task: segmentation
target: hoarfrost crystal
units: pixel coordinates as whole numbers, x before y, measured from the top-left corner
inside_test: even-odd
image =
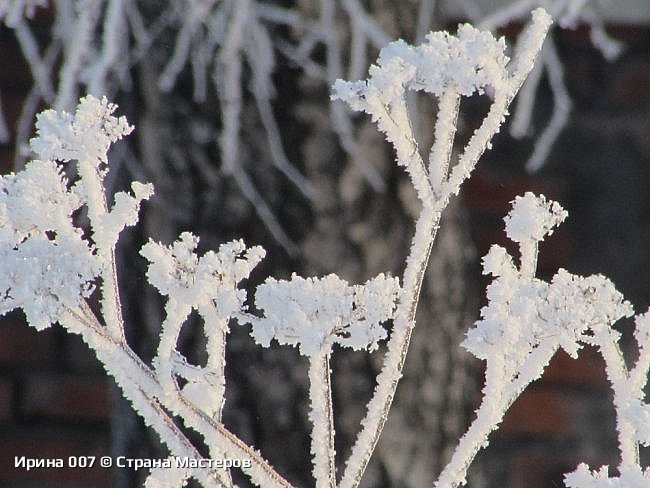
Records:
[[[310,356],[336,343],[355,349],[376,349],[379,341],[386,337],[386,331],[380,324],[392,317],[399,290],[398,279],[381,274],[362,285],[349,286],[347,282],[332,274],[321,278],[303,278],[294,274],[290,281],[280,281],[270,278],[256,289],[255,305],[265,312],[263,317],[252,321],[253,326],[252,335],[259,344],[268,346],[273,338],[279,343],[299,346],[302,355]]]
[[[71,215],[85,203],[78,194],[68,189],[68,183],[57,164],[51,161],[34,160],[28,163],[22,172],[7,175],[0,177],[0,230],[3,241],[18,244],[28,237],[36,235],[43,235],[49,231],[59,234],[78,234],[82,232],[73,226]]]
[[[592,477],[585,465],[567,477],[567,486],[578,488],[606,486],[642,486],[636,443],[648,431],[641,426],[647,421],[648,407],[641,402],[644,381],[634,377],[647,375],[649,357],[641,345],[640,361],[629,375],[617,343],[619,334],[610,327],[621,318],[632,316],[634,312],[631,305],[607,278],[600,275],[581,277],[560,269],[549,283],[536,278],[537,245],[568,215],[557,202],[547,201],[545,197],[527,194],[512,201],[512,209],[504,220],[508,237],[520,245],[521,263],[518,269],[504,248],[494,245],[483,259],[484,274],[492,274],[496,278],[487,288],[488,305],[481,309],[481,318],[469,332],[462,345],[478,358],[486,360],[484,397],[476,417],[436,483],[435,487],[458,486],[465,483],[463,474],[478,450],[486,445],[490,432],[497,428],[507,410],[528,385],[539,378],[556,351],[561,348],[576,359],[582,344],[596,345],[603,355],[614,394],[621,453],[621,478],[610,482],[606,468]]]
[[[486,86],[500,86],[507,76],[506,65],[510,59],[504,54],[506,45],[503,37],[498,40],[489,32],[478,30],[468,24],[459,26],[456,37],[446,32],[433,32],[427,35],[424,43],[414,47],[401,40],[393,42],[381,50],[376,64],[370,67],[368,80],[355,82],[335,81],[333,98],[346,101],[354,110],[363,110],[374,115],[373,103],[377,100],[386,105],[403,96],[405,90],[424,91],[440,97],[449,86],[461,94],[468,96],[476,92],[481,93]]]
[[[569,488],[647,488],[650,484],[650,467],[643,470],[638,466],[629,466],[621,468],[620,477],[609,478],[609,466],[603,466],[597,471],[591,472],[586,464],[581,463],[574,472],[565,475],[565,485]]]
[[[57,112],[53,110],[47,110],[38,115],[36,126],[38,136],[30,141],[32,149],[44,159],[58,160],[63,162],[73,160],[90,160],[98,163],[108,163],[107,153],[110,145],[130,133],[133,129],[123,116],[118,118],[111,115],[117,108],[116,104],[109,103],[105,96],[100,100],[92,96],[85,96],[80,102],[74,115],[66,112]]]
[[[73,225],[72,215],[83,203],[82,199],[67,187],[67,182],[54,162],[37,160],[28,163],[23,171],[0,177],[0,236],[2,240],[0,247],[0,313],[4,314],[16,308],[23,308],[29,323],[39,329],[47,327],[58,320],[66,311],[77,308],[83,298],[87,298],[94,288],[93,281],[99,274],[100,264],[95,252],[82,237],[82,231]]]
[[[22,307],[30,324],[40,329],[57,322],[83,337],[146,423],[154,428],[173,456],[249,459],[250,465],[241,469],[258,486],[284,488],[292,486],[251,447],[245,444],[223,424],[226,337],[232,320],[252,324],[251,334],[257,343],[268,347],[272,341],[295,346],[309,359],[309,389],[313,475],[317,486],[357,488],[386,421],[405,360],[430,251],[445,206],[467,178],[503,123],[511,102],[532,67],[552,19],[543,9],[536,9],[510,60],[505,54],[505,41],[465,24],[456,33],[430,33],[423,44],[413,47],[399,40],[383,48],[366,81],[334,83],[334,97],[347,101],[354,109],[368,111],[397,151],[397,163],[405,167],[422,205],[402,280],[381,274],[360,285],[351,285],[334,274],[319,278],[268,279],[256,289],[252,311],[248,311],[246,290],[239,287],[264,256],[264,249],[235,240],[201,256],[196,252],[200,238],[186,231],[171,246],[149,241],[140,252],[148,260],[147,279],[167,300],[156,354],[148,365],[128,346],[122,314],[114,251],[122,229],[137,222],[141,202],[153,196],[152,185],[132,182],[131,192],[118,192],[109,206],[104,180],[108,170],[108,148],[133,130],[124,117],[113,116],[116,106],[88,95],[81,99],[74,114],[47,110],[37,118],[37,135],[30,144],[40,159],[28,163],[23,171],[0,178],[0,314]],[[607,375],[612,385],[621,459],[618,478],[609,478],[608,466],[592,472],[584,463],[565,478],[567,487],[647,487],[650,474],[639,465],[638,444],[650,443],[650,408],[644,396],[650,362],[650,312],[635,318],[639,357],[633,368],[627,368],[618,344],[620,334],[610,326],[621,317],[634,314],[631,306],[605,276],[581,277],[560,269],[549,283],[536,278],[538,243],[568,216],[558,203],[528,193],[512,201],[512,210],[505,219],[507,237],[519,244],[519,263],[501,246],[493,246],[483,259],[484,273],[495,277],[487,290],[488,303],[462,345],[487,363],[484,398],[476,417],[434,486],[452,488],[465,483],[467,468],[517,397],[539,376],[559,347],[575,357],[583,343],[597,347],[605,360]],[[389,335],[384,323],[393,321],[376,387],[339,481],[337,473],[330,362],[333,344],[372,351]],[[422,160],[405,97],[406,91],[423,91],[437,97],[438,115],[428,161]],[[184,487],[191,477],[207,487],[234,485],[229,471],[206,466],[168,470],[155,465],[144,486]],[[484,119],[452,165],[460,97],[484,92],[489,86],[492,103]],[[194,365],[177,348],[179,335],[193,309],[204,322],[206,364]],[[244,183],[236,164],[237,107],[232,107],[222,150],[228,169]],[[228,52],[239,50],[249,2],[232,2],[236,20],[228,30]],[[220,97],[237,101],[241,95],[239,65],[222,56],[231,80]],[[71,186],[55,162],[75,161],[78,178]],[[16,2],[0,12],[8,20],[39,2]],[[187,55],[171,59],[166,85],[172,85]],[[85,231],[75,225],[72,217],[83,206],[91,227]],[[62,83],[60,100],[72,99],[75,84]],[[98,284],[99,310],[92,310],[87,300]],[[201,449],[186,434],[191,430],[200,436]],[[50,80],[42,76],[37,81],[47,93]]]
[[[589,327],[595,324],[609,324],[633,313],[631,306],[608,279],[600,275],[583,278],[560,269],[549,283],[524,274],[514,266],[512,257],[501,246],[493,245],[483,260],[484,274],[491,274],[496,278],[487,288],[488,305],[482,308],[480,321],[468,333],[462,345],[480,359],[488,359],[506,351],[506,368],[509,374],[514,374],[540,342],[551,338],[571,356],[576,357],[579,346],[578,342]],[[557,203],[528,192],[522,197],[517,197],[512,203],[512,209],[504,219],[507,236],[515,242],[524,243],[532,240],[535,245],[553,232],[553,228],[566,218],[567,212]],[[522,260],[527,258],[522,253]]]
[[[547,202],[544,195],[536,196],[530,192],[526,192],[524,196],[517,196],[512,203],[512,209],[504,219],[506,234],[512,241],[520,243],[529,240],[541,241],[546,236],[552,235],[553,229],[564,221],[568,214],[558,203],[553,201]]]
[[[239,240],[221,245],[217,253],[210,251],[200,258],[195,252],[199,238],[185,231],[173,245],[167,246],[151,241],[142,247],[140,254],[150,261],[147,273],[148,280],[153,285],[174,304],[194,308],[202,312],[211,309],[212,305],[216,305],[220,317],[226,318],[242,309],[246,296],[245,291],[237,288],[237,284],[249,275],[251,271],[265,255],[264,250],[258,246],[247,249],[243,241]]]

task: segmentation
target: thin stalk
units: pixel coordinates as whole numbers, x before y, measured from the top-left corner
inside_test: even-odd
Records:
[[[177,388],[172,361],[178,340],[178,337],[183,324],[191,312],[191,307],[187,306],[175,307],[171,306],[169,300],[165,307],[165,318],[161,325],[161,330],[156,355],[153,362],[158,383],[160,384],[165,394],[168,394]]]
[[[78,333],[94,352],[99,360],[106,366],[106,370],[115,380],[122,393],[132,404],[145,423],[154,429],[173,455],[198,459],[203,458],[175,423],[156,397],[163,397],[159,384],[155,383],[154,373],[134,354],[113,338],[107,335],[104,328],[97,321],[88,307],[81,313],[70,311],[69,316],[62,321],[71,332]],[[213,487],[228,486],[218,470],[196,469],[193,474],[206,488]],[[120,368],[109,368],[109,364],[116,364],[119,356]],[[135,376],[140,379],[139,384],[134,381]]]
[[[613,391],[613,400],[615,408],[619,450],[621,458],[619,468],[639,464],[639,446],[635,439],[635,426],[625,417],[624,410],[634,398],[634,390],[628,387],[630,380],[630,374],[625,362],[624,357],[612,330],[608,327],[603,326],[600,331],[595,331],[593,343],[597,345],[605,361],[605,369]]]
[[[227,319],[221,319],[217,321],[216,325],[209,322],[204,318],[205,322],[204,326],[206,331],[208,352],[209,352],[206,368],[210,373],[214,373],[215,377],[219,378],[222,381],[217,385],[210,384],[210,387],[217,390],[217,398],[218,404],[214,408],[213,417],[216,421],[221,422],[223,408],[225,400],[225,387],[226,345],[228,326]]]
[[[202,458],[191,443],[174,423],[167,411],[182,418],[186,426],[194,429],[202,434],[209,445],[219,445],[228,457],[251,461],[251,466],[241,468],[255,484],[271,488],[292,488],[292,485],[279,474],[261,457],[260,453],[247,445],[225,427],[199,410],[176,391],[176,396],[165,395],[153,372],[129,347],[124,341],[117,340],[109,335],[87,306],[82,305],[82,310],[70,312],[70,317],[64,320],[65,326],[72,332],[79,334],[106,367],[107,373],[113,376],[123,393],[146,423],[154,428],[173,455],[198,459]],[[197,478],[208,487],[219,486],[213,476],[222,478],[218,470],[213,470],[211,475],[203,475]],[[219,483],[227,486],[228,481],[220,478]]]
[[[313,424],[311,439],[311,452],[313,456],[313,475],[316,481],[316,488],[336,488],[335,460],[334,429],[331,387],[330,354],[329,345],[326,350],[310,358],[309,372],[311,409],[309,417]]]
[[[451,153],[456,132],[460,101],[460,96],[459,91],[450,86],[440,97],[438,103],[438,110],[434,132],[434,141],[430,149],[429,162],[429,177],[431,186],[436,193],[443,181],[445,181],[448,175]]]
[[[505,82],[504,90],[498,90],[491,108],[480,127],[471,138],[457,164],[436,191],[438,198],[434,199],[433,188],[417,150],[417,146],[409,127],[404,127],[391,122],[403,118],[405,107],[398,105],[392,106],[390,111],[385,106],[387,118],[375,113],[389,140],[406,139],[411,144],[396,144],[398,164],[405,165],[424,208],[417,221],[411,251],[407,259],[403,282],[403,291],[394,320],[394,326],[373,397],[368,404],[366,416],[362,421],[362,428],[352,449],[341,484],[341,488],[355,488],[359,483],[385,424],[404,365],[412,331],[423,278],[426,270],[431,249],[439,224],[441,213],[452,195],[457,193],[461,184],[470,174],[480,157],[490,145],[490,140],[499,129],[507,113],[508,107],[532,67],[551,22],[550,16],[542,9],[537,9],[533,14],[533,22],[523,33],[516,49],[512,65],[512,74]],[[440,161],[430,161],[430,167],[437,165],[442,168],[449,164],[448,159]],[[448,151],[439,151],[440,156]],[[409,154],[403,152],[408,147]],[[405,131],[400,133],[396,128]]]
[[[506,412],[528,385],[542,374],[544,368],[548,363],[556,351],[558,346],[554,341],[546,341],[533,351],[519,370],[519,375],[509,381],[501,379],[494,381],[491,373],[499,375],[502,371],[493,371],[489,363],[486,373],[486,385],[484,392],[491,392],[484,396],[481,406],[477,411],[477,416],[461,439],[450,460],[433,486],[437,488],[455,488],[465,484],[467,470],[482,447],[486,447],[488,435],[497,428]],[[490,388],[493,383],[506,385],[500,394]]]
[[[535,277],[537,264],[538,252],[538,240],[532,238],[530,239],[526,239],[519,243],[520,255],[521,262],[520,271],[522,278],[530,279],[531,280]]]
[[[212,376],[217,380],[211,381],[204,387],[213,389],[216,393],[215,395],[217,404],[213,408],[212,412],[208,412],[217,423],[222,424],[222,416],[225,399],[225,388],[226,344],[228,328],[228,319],[219,318],[215,320],[210,319],[216,317],[217,311],[213,310],[214,314],[210,314],[203,316],[204,322],[204,329],[207,339],[208,360],[205,369]],[[212,458],[223,457],[223,451],[219,445],[215,444],[208,444],[209,452]],[[232,477],[229,468],[225,474],[232,486]]]
[[[353,447],[342,479],[340,483],[340,488],[350,488],[358,486],[387,419],[394,397],[398,381],[401,376],[409,345],[422,284],[433,242],[437,232],[441,213],[425,206],[417,222],[412,251],[407,260],[407,265],[404,275],[404,288],[396,314],[393,331],[390,338],[382,370],[378,376],[374,395],[367,407],[367,413],[362,423],[362,428]],[[415,246],[417,242],[425,245]]]
[[[116,242],[110,242],[106,243],[98,241],[97,245],[99,252],[105,263],[101,276],[102,280],[101,287],[101,303],[102,315],[105,319],[108,331],[114,338],[124,338],[124,326],[118,284],[116,259],[115,250]],[[88,200],[88,214],[93,232],[95,232],[102,216],[108,214],[109,210],[103,184],[103,178],[98,167],[99,162],[84,160],[80,160],[77,166]]]

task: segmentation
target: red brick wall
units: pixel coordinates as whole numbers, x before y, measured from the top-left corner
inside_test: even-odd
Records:
[[[41,468],[29,470],[14,467],[15,457],[24,456],[35,459],[63,458],[66,464],[69,456],[101,456],[110,454],[109,422],[110,418],[109,381],[92,355],[77,337],[68,335],[58,327],[41,332],[26,326],[21,313],[13,313],[2,320],[0,328],[0,486],[7,487],[57,486],[66,487],[111,487],[112,472],[99,467],[80,469]]]

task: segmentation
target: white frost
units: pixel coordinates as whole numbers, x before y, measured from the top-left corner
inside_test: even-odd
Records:
[[[128,123],[124,116],[117,118],[111,114],[118,108],[115,104],[109,103],[105,96],[101,100],[89,95],[81,99],[74,115],[66,112],[59,112],[52,110],[47,110],[38,114],[36,123],[37,137],[30,141],[31,148],[44,159],[58,160],[63,162],[73,160],[90,160],[98,163],[108,163],[107,153],[110,145],[130,133],[134,129]]]
[[[200,257],[194,252],[200,239],[189,232],[184,232],[176,242],[169,246],[150,241],[142,247],[140,254],[150,262],[147,272],[148,281],[157,288],[161,294],[169,297],[169,301],[180,306],[189,306],[201,311],[216,306],[220,317],[225,318],[239,312],[243,307],[246,296],[245,290],[238,289],[237,285],[242,279],[247,278],[251,271],[265,255],[264,250],[258,246],[247,249],[243,241],[239,240],[221,245],[218,252],[209,251]]]
[[[478,30],[467,23],[459,26],[456,36],[452,35],[447,32],[432,32],[427,35],[425,42],[418,46],[411,46],[402,40],[392,42],[381,50],[376,64],[370,67],[368,80],[355,82],[335,81],[333,99],[345,100],[354,110],[363,110],[373,114],[371,99],[377,98],[387,105],[402,96],[406,89],[427,92],[440,97],[450,86],[466,97],[476,92],[482,93],[486,86],[499,86],[506,78],[506,65],[509,59],[505,54],[506,43],[502,37],[498,41],[490,32]]]
[[[490,303],[481,310],[481,319],[468,333],[462,345],[480,359],[488,359],[499,355],[504,356],[504,364],[509,374],[515,374],[531,352],[543,341],[553,340],[570,355],[576,358],[582,336],[592,324],[612,323],[622,317],[632,315],[631,307],[608,279],[599,275],[584,278],[560,269],[549,284],[540,280],[520,280],[515,273],[497,277],[488,287],[487,294]]]
[[[399,291],[398,279],[381,274],[362,285],[349,286],[347,282],[332,274],[321,278],[303,278],[294,274],[290,281],[280,281],[270,278],[256,289],[255,305],[265,313],[262,318],[250,319],[253,326],[252,335],[257,343],[268,347],[272,338],[281,344],[299,346],[301,354],[310,356],[336,343],[355,349],[376,349],[379,341],[385,338],[387,333],[380,324],[392,317]]]
[[[69,190],[67,186],[67,182],[55,162],[35,160],[28,163],[23,171],[16,174],[5,175],[0,178],[0,235],[2,241],[17,244],[32,235],[43,235],[47,230],[59,234],[77,234],[81,232],[73,226],[71,216],[84,203],[79,195]]]
[[[633,315],[633,309],[608,279],[600,275],[581,277],[560,269],[549,283],[536,278],[533,273],[537,263],[536,245],[568,215],[558,203],[528,193],[523,197],[518,197],[512,202],[513,208],[505,219],[508,236],[520,244],[522,257],[519,269],[503,247],[493,246],[483,260],[484,273],[496,277],[487,289],[488,305],[481,309],[481,318],[469,332],[462,345],[478,358],[486,360],[484,397],[475,419],[434,486],[439,487],[458,486],[465,483],[465,474],[477,451],[486,445],[489,433],[497,428],[508,408],[531,382],[539,378],[557,349],[562,348],[575,359],[583,343],[598,346],[603,355],[614,394],[621,455],[621,484],[601,484],[591,481],[591,475],[585,466],[567,477],[568,485],[583,488],[595,486],[640,486],[640,467],[637,473],[635,442],[647,440],[648,407],[641,402],[642,375],[647,375],[647,355],[641,354],[639,366],[645,370],[629,375],[616,342],[620,335],[610,327],[622,317]]]
[[[15,247],[2,242],[0,252],[0,313],[5,313],[19,307],[23,309],[29,323],[40,330],[54,323],[69,309],[76,309],[83,298],[89,296],[94,287],[92,282],[99,275],[99,264],[95,256],[83,240],[63,235],[52,240],[40,235],[29,238]]]
[[[96,217],[96,223],[93,227],[94,229],[93,236],[96,242],[102,243],[104,248],[112,248],[117,242],[119,234],[125,227],[135,225],[139,219],[139,211],[141,202],[150,198],[153,194],[153,185],[134,182],[131,184],[133,196],[123,192],[116,193],[114,197],[114,204],[111,210]]]
[[[543,341],[553,340],[570,355],[576,357],[580,341],[589,327],[595,324],[610,324],[622,317],[634,314],[631,306],[608,279],[600,275],[585,277],[573,275],[561,268],[549,284],[517,269],[511,256],[501,246],[493,245],[483,259],[484,274],[491,274],[496,278],[487,288],[488,305],[481,309],[481,318],[469,332],[462,345],[480,359],[487,359],[502,356],[507,375],[515,374],[531,352]],[[535,245],[553,232],[553,228],[562,222],[568,214],[558,203],[528,192],[522,197],[516,197],[512,204],[512,209],[504,219],[508,237],[515,242],[524,243],[531,240]],[[531,263],[533,270],[536,263]]]
[[[620,469],[621,473],[619,477],[608,477],[609,466],[603,466],[597,471],[590,471],[586,464],[581,463],[574,472],[565,475],[565,485],[569,488],[647,488],[650,484],[650,467],[643,470],[638,466],[625,466]]]
[[[551,201],[547,202],[544,195],[536,196],[530,192],[526,192],[523,197],[517,196],[512,203],[512,209],[504,219],[505,223],[506,234],[512,241],[520,243],[531,239],[537,241],[543,240],[546,235],[552,235],[554,228],[564,221],[568,214],[557,202]]]
[[[174,462],[173,458],[170,462],[172,465],[171,467],[157,468],[152,469],[144,484],[144,488],[182,488],[187,486],[187,479],[190,475],[189,470],[184,468],[180,468],[173,466]]]
[[[84,203],[78,196],[67,188],[67,182],[53,161],[37,161],[29,162],[23,171],[0,177],[0,313],[4,314],[16,308],[22,307],[30,324],[39,329],[47,327],[58,320],[67,309],[75,309],[84,297],[88,297],[94,288],[93,281],[100,273],[100,263],[94,251],[82,237],[82,231],[73,225],[71,214]]]

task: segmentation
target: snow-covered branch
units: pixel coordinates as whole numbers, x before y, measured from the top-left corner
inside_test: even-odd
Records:
[[[566,218],[567,214],[556,202],[547,202],[544,197],[528,194],[513,201],[513,208],[505,219],[506,235],[520,246],[520,267],[515,266],[513,258],[500,246],[493,246],[483,260],[484,273],[496,277],[487,289],[488,305],[481,310],[481,318],[469,332],[462,345],[478,358],[486,360],[484,397],[475,419],[437,481],[435,487],[454,487],[464,484],[466,471],[477,452],[488,444],[488,435],[501,422],[506,411],[529,384],[539,378],[555,352],[560,348],[576,359],[582,344],[596,345],[602,353],[614,394],[621,459],[619,467],[622,476],[612,486],[642,486],[647,478],[639,465],[638,443],[648,444],[647,425],[649,406],[643,402],[643,392],[650,362],[645,349],[647,342],[647,314],[636,317],[636,335],[641,355],[634,369],[634,380],[627,368],[618,344],[619,333],[611,327],[619,318],[633,316],[633,309],[608,279],[600,275],[585,277],[573,275],[562,269],[547,283],[535,278],[538,243]],[[598,480],[607,479],[607,466],[592,478],[585,466],[581,465],[577,471],[566,476],[567,486],[576,487],[603,486]]]
[[[457,37],[445,32],[431,33],[422,45],[413,47],[402,41],[392,43],[381,51],[377,64],[371,67],[369,80],[354,82],[336,81],[334,97],[347,101],[353,109],[367,111],[395,148],[397,163],[406,168],[422,205],[403,277],[403,291],[394,321],[394,326],[381,372],[378,376],[375,393],[369,404],[359,435],[350,455],[341,484],[345,488],[357,486],[373,451],[387,417],[403,367],[413,327],[422,281],[443,210],[452,195],[458,192],[461,184],[469,175],[507,115],[507,107],[531,69],[550,23],[550,16],[540,9],[533,12],[533,21],[523,35],[511,63],[505,53],[505,42],[494,38],[489,32],[481,32],[466,24],[459,27]],[[450,170],[451,149],[456,123],[458,97],[481,93],[488,85],[494,89],[495,96],[489,112],[466,146],[458,161]],[[426,165],[422,160],[407,109],[405,97],[407,90],[426,92],[441,99],[436,128],[436,138]]]
[[[22,307],[30,324],[41,330],[57,322],[82,337],[115,380],[135,409],[158,434],[173,454],[195,458],[202,457],[169,414],[178,415],[186,425],[202,433],[212,455],[251,459],[252,465],[244,469],[256,483],[265,486],[290,486],[257,453],[234,436],[219,422],[224,390],[224,347],[221,343],[231,317],[244,311],[245,291],[236,288],[265,254],[260,247],[247,249],[241,240],[222,245],[218,253],[210,252],[200,258],[194,252],[198,239],[186,233],[170,248],[151,242],[143,247],[142,253],[151,263],[147,276],[163,295],[168,295],[167,316],[162,328],[160,345],[153,369],[144,364],[126,343],[115,265],[115,246],[123,227],[137,223],[139,203],[153,194],[151,185],[132,183],[134,196],[118,192],[110,209],[107,204],[102,181],[107,174],[108,150],[111,144],[133,130],[123,118],[113,117],[116,105],[88,96],[81,100],[75,113],[44,111],[37,121],[38,136],[32,140],[32,148],[42,159],[29,162],[23,171],[2,177],[0,198],[3,269],[1,313]],[[189,365],[175,348],[178,333],[192,307],[196,309],[205,321],[210,353],[215,355],[203,369]],[[206,486],[230,486],[229,474],[210,468],[186,471],[179,479],[195,477]],[[91,242],[71,216],[82,207],[86,209],[90,222]],[[86,302],[99,280],[101,299],[101,322]],[[79,180],[72,184],[63,177],[59,163],[72,161],[76,164]],[[179,376],[186,382],[182,388],[176,383]]]

